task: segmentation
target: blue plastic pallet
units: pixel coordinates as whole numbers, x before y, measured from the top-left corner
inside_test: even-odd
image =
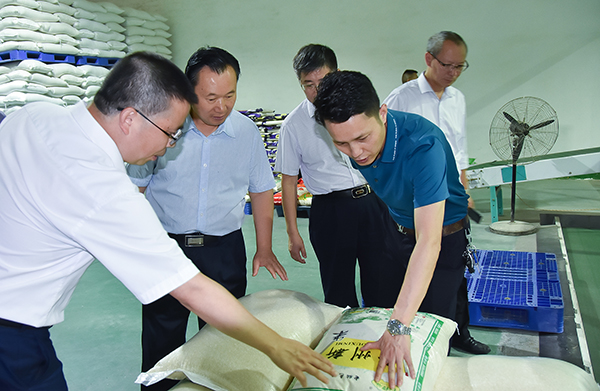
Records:
[[[100,66],[111,67],[115,65],[121,58],[111,58],[99,57],[81,56],[77,56],[76,61],[76,65],[95,65]]]
[[[55,54],[32,51],[20,50],[9,50],[11,51],[1,52],[0,55],[0,63],[2,63],[32,59],[37,60],[48,63],[68,63],[75,64],[75,56],[66,54]]]
[[[473,274],[467,273],[470,320],[470,325],[481,326],[513,328],[544,332],[562,333],[564,324],[563,319],[564,305],[557,267],[555,254],[508,251],[477,250],[478,266]]]

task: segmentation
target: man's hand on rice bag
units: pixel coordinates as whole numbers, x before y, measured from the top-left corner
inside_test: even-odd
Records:
[[[399,335],[393,336],[386,330],[378,341],[365,344],[361,350],[365,350],[376,349],[380,350],[380,360],[375,373],[375,382],[379,382],[381,378],[386,366],[388,366],[388,381],[390,389],[394,389],[396,386],[400,387],[403,383],[403,377],[405,373],[403,362],[407,362],[408,372],[411,378],[415,379],[416,374],[410,353],[410,348],[411,344],[410,335]]]
[[[202,273],[198,273],[196,276],[171,292],[171,295],[215,328],[227,335],[251,346],[266,354],[276,365],[298,379],[302,385],[306,387],[306,377],[304,372],[308,373],[327,384],[327,379],[321,371],[336,376],[332,363],[322,356],[305,345],[297,341],[282,337],[251,314],[240,303],[237,299],[222,286]]]
[[[305,372],[313,376],[327,385],[328,380],[323,371],[333,377],[337,376],[333,364],[324,357],[300,342],[290,339],[282,338],[281,343],[273,353],[269,355],[273,362],[283,370],[296,377],[303,387],[307,387],[307,381]]]

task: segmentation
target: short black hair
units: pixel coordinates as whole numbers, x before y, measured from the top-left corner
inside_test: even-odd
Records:
[[[293,62],[293,66],[299,80],[302,73],[307,74],[326,66],[332,71],[338,70],[337,60],[334,51],[326,46],[318,44],[309,44],[302,47],[295,56]]]
[[[193,87],[179,68],[173,63],[164,57],[154,53],[141,51],[133,53],[119,60],[106,77],[94,98],[94,103],[100,112],[107,116],[118,112],[118,108],[133,107],[143,112],[147,115],[152,115],[167,110],[174,98],[194,104],[198,101]]]
[[[375,89],[368,77],[359,72],[351,71],[336,71],[325,76],[319,86],[317,96],[314,103],[316,108],[315,115],[317,122],[323,125],[325,120],[335,123],[342,123],[347,121],[350,117],[363,113],[369,117],[373,117],[378,115],[380,106],[379,99]]]
[[[231,54],[225,50],[217,47],[206,46],[197,50],[189,59],[186,66],[185,71],[186,76],[193,86],[196,86],[198,82],[198,75],[201,69],[207,66],[214,72],[220,74],[226,70],[228,66],[232,67],[236,74],[236,80],[239,80],[239,76],[241,72],[238,60]]]
[[[402,83],[405,83],[411,80],[412,80],[413,76],[419,75],[418,74],[418,72],[416,70],[412,69],[407,69],[403,72],[402,79]]]

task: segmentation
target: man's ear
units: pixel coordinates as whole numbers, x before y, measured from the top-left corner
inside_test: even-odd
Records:
[[[120,128],[124,135],[128,135],[130,133],[133,122],[133,117],[137,114],[134,108],[128,107],[120,111],[119,116],[119,122]]]
[[[431,64],[434,58],[431,54],[432,53],[426,52],[425,55],[425,59],[427,67],[431,67]]]
[[[388,109],[386,104],[382,104],[379,110],[379,115],[382,123],[385,125],[387,121],[387,115]]]

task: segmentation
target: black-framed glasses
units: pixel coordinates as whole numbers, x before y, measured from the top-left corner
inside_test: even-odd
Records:
[[[439,60],[433,53],[429,52],[433,57],[436,60],[446,69],[449,70],[462,72],[466,70],[469,66],[468,62],[465,60],[464,64],[460,65],[446,64]]]
[[[138,109],[134,108],[135,111],[139,114],[145,119],[153,125],[170,138],[169,145],[172,146],[180,139],[183,133],[183,129],[181,128],[177,129],[177,131],[173,134],[170,133],[164,130],[145,115],[140,111]],[[116,108],[120,111],[124,110],[124,108]]]

